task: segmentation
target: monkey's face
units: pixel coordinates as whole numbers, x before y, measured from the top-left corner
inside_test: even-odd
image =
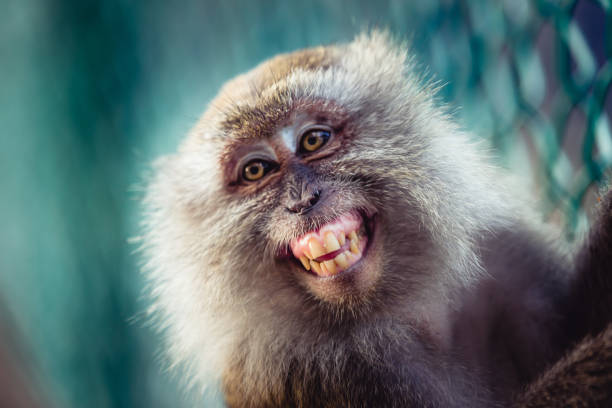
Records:
[[[266,251],[252,255],[251,260],[263,257],[272,258],[262,262],[281,275],[271,279],[287,279],[299,282],[302,287],[318,298],[334,302],[362,296],[374,287],[382,269],[382,244],[378,242],[379,231],[377,201],[363,185],[377,172],[365,158],[359,159],[356,122],[347,111],[329,101],[319,100],[309,101],[301,100],[288,108],[288,115],[281,121],[274,124],[267,137],[253,142],[233,139],[224,144],[225,181],[227,194],[238,200],[248,200],[258,217],[250,234],[260,237],[266,244]],[[367,142],[367,137],[362,134],[361,139]]]
[[[215,247],[223,247],[207,257],[227,266],[223,273],[237,275],[250,296],[272,296],[280,302],[293,301],[299,295],[337,305],[362,305],[398,291],[406,289],[405,282],[417,282],[419,274],[428,273],[420,264],[435,251],[423,244],[430,241],[429,231],[418,223],[422,212],[413,194],[418,191],[415,184],[425,173],[421,149],[426,147],[422,139],[412,131],[409,110],[397,108],[392,102],[398,95],[381,93],[376,90],[382,78],[353,77],[341,67],[332,66],[311,71],[294,68],[300,75],[294,74],[265,86],[260,84],[261,69],[254,71],[248,81],[264,88],[250,96],[246,103],[236,105],[235,97],[231,97],[229,107],[222,104],[216,137],[202,140],[205,151],[216,151],[214,163],[222,176],[216,178],[215,195],[201,203],[209,217],[204,222],[211,223],[213,212],[219,213],[220,222],[207,228],[208,234],[215,234]],[[336,96],[326,95],[318,80],[322,76],[339,77],[340,84],[334,84]],[[351,91],[342,81],[356,87],[373,88],[372,93]],[[206,120],[205,131],[210,132],[210,121]],[[236,232],[243,240],[236,243]],[[396,81],[403,79],[399,71]]]

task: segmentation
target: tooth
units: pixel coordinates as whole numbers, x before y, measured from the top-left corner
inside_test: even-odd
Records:
[[[314,259],[310,253],[308,248],[304,249],[304,255],[309,259]]]
[[[343,270],[348,268],[349,264],[349,262],[347,257],[345,254],[346,251],[345,251],[334,258],[334,260],[338,265],[339,267],[343,269]]]
[[[359,254],[359,249],[357,245],[357,240],[355,239],[351,239],[350,244],[350,248],[351,252],[355,254]]]
[[[323,247],[316,238],[311,238],[308,245],[309,245],[310,250],[313,257],[313,259],[315,259],[325,254],[326,253]]]
[[[322,271],[321,275],[324,276],[330,276],[330,274],[323,261],[322,263],[321,261],[320,266]]]
[[[335,264],[334,260],[327,260],[329,261],[324,261],[323,264],[330,274],[335,274],[337,270],[336,264]]]
[[[345,234],[342,230],[339,234],[339,242],[342,247],[344,245],[346,240]]]
[[[310,265],[315,272],[319,275],[321,275],[322,270],[319,263],[313,260],[310,260]]]
[[[334,233],[332,232],[328,232],[325,236],[324,243],[325,241],[325,246],[326,250],[328,253],[340,249],[340,245]]]
[[[358,241],[358,237],[357,236],[356,231],[352,231],[349,235],[349,239],[352,241],[358,242],[356,241]]]
[[[303,255],[299,257],[300,260],[305,269],[309,271],[311,268],[308,258],[305,256]]]

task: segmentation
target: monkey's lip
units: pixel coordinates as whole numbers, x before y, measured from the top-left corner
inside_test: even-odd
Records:
[[[361,213],[354,211],[342,215],[333,221],[324,225],[317,230],[311,231],[291,241],[290,247],[294,257],[300,261],[305,270],[319,277],[332,277],[340,274],[348,270],[363,258],[367,247],[371,229],[367,224],[372,224],[372,217],[365,219]]]

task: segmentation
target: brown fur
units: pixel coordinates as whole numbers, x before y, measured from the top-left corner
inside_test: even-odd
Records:
[[[218,98],[213,103],[213,108],[222,112],[224,117],[220,126],[234,137],[246,139],[269,136],[268,132],[286,118],[292,109],[287,100],[292,98],[291,91],[284,82],[289,75],[296,70],[312,71],[326,69],[333,61],[335,52],[334,48],[317,47],[299,52],[277,56],[255,68],[252,72],[238,77],[223,87]],[[275,92],[268,97],[262,97],[262,90],[275,87]]]
[[[544,373],[541,377],[534,381],[518,399],[515,406],[523,408],[550,407],[612,407],[612,325],[595,337],[589,337],[583,340],[564,357]]]

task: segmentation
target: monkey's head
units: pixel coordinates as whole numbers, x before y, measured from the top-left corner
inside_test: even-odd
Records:
[[[427,326],[428,314],[443,313],[454,289],[470,283],[479,270],[472,244],[482,230],[501,220],[503,200],[495,195],[498,188],[489,189],[489,168],[482,163],[472,144],[433,99],[434,87],[417,76],[404,48],[393,44],[384,33],[362,35],[350,44],[315,48],[275,57],[226,84],[176,153],[159,161],[157,176],[148,193],[149,214],[146,241],[150,261],[148,269],[162,326],[168,329],[170,347],[177,361],[187,361],[196,371],[206,364],[221,370],[235,347],[245,347],[247,337],[269,350],[272,335],[277,351],[289,343],[297,344],[324,331],[337,330],[401,312],[409,321]]]

